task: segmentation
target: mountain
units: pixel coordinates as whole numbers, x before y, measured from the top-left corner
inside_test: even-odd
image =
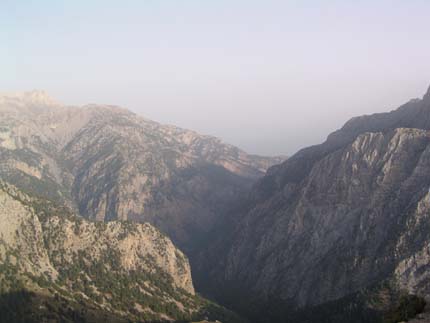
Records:
[[[201,320],[206,317],[221,318],[227,322],[235,322],[235,315],[195,295],[188,259],[173,244],[170,240],[149,224],[138,224],[120,221],[113,221],[108,223],[87,221],[73,214],[68,208],[60,207],[49,201],[29,196],[10,184],[0,181],[0,322],[152,322]]]
[[[206,234],[225,220],[224,212],[256,182],[271,165],[283,161],[282,157],[267,158],[248,154],[215,138],[172,126],[158,124],[119,107],[95,105],[73,107],[60,104],[41,91],[0,95],[0,322],[38,322],[42,321],[81,322],[146,322],[220,320],[224,322],[244,322],[237,315],[195,294],[188,259],[173,243],[191,255],[207,239]]]
[[[344,127],[330,135],[323,144],[303,149],[283,163],[269,169],[267,173],[253,188],[250,194],[229,218],[233,219],[222,237],[209,246],[207,251],[217,255],[214,260],[202,258],[199,272],[208,273],[198,279],[197,287],[221,301],[248,315],[256,322],[380,322],[385,315],[385,322],[399,322],[388,318],[397,306],[416,299],[430,297],[430,121],[430,90],[422,99],[414,99],[392,112],[355,118],[346,123]]]
[[[2,314],[11,304],[26,311],[26,316],[52,314],[72,322],[78,314],[88,321],[155,320],[185,320],[221,319],[224,323],[241,320],[233,314],[193,293],[194,289],[249,318],[251,322],[332,323],[397,322],[406,320],[424,309],[425,299],[430,300],[430,91],[421,99],[414,99],[392,112],[353,118],[321,144],[303,149],[287,160],[249,155],[214,138],[147,120],[119,107],[92,105],[79,108],[60,105],[40,91],[0,97],[0,176],[3,180],[0,205],[2,253]],[[187,259],[173,244],[174,242],[191,257],[193,280]]]
[[[111,106],[90,105],[83,107],[72,107],[59,104],[42,91],[0,95],[0,177],[30,193],[53,200],[75,209],[77,213],[88,219],[100,221],[127,220],[151,223],[165,233],[180,247],[186,251],[192,250],[217,222],[231,203],[247,192],[253,183],[264,174],[269,167],[282,161],[281,157],[268,158],[247,154],[235,147],[222,143],[219,139],[171,126],[164,125],[148,120],[122,108]]]

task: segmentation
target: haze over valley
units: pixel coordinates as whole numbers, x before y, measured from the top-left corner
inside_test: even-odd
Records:
[[[6,1],[0,3],[0,34],[3,38],[0,63],[0,323],[339,323],[430,323],[430,47],[427,39],[429,3],[425,1],[218,1],[75,1],[40,0],[31,2]]]

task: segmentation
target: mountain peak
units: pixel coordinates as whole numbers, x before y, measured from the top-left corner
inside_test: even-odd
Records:
[[[425,95],[424,96],[424,100],[430,100],[430,85]]]
[[[59,103],[50,96],[46,91],[40,90],[31,90],[33,91],[21,92],[4,93],[0,95],[1,98],[19,100],[24,102],[28,104],[37,105],[42,105],[46,106],[59,105]]]
[[[33,91],[25,92],[23,94],[23,98],[27,101],[31,103],[41,104],[46,105],[55,105],[59,104],[45,91],[41,90],[31,90]]]

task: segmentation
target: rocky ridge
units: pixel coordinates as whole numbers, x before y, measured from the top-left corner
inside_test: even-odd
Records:
[[[4,95],[0,97],[0,177],[22,189],[72,207],[85,218],[98,221],[129,220],[140,222],[150,222],[167,234],[183,249],[192,249],[194,237],[203,237],[216,223],[227,206],[244,194],[255,181],[262,176],[268,167],[283,160],[282,158],[269,158],[250,155],[213,137],[200,135],[192,131],[159,124],[121,108],[112,106],[88,105],[84,107],[70,107],[57,103],[44,92],[34,91],[25,93]]]
[[[392,304],[387,296],[405,292],[429,298],[428,281],[430,230],[429,210],[430,164],[430,97],[427,93],[422,100],[412,100],[395,111],[352,119],[343,128],[329,136],[325,143],[304,149],[280,165],[272,167],[253,189],[251,194],[234,216],[237,220],[224,238],[208,248],[219,256],[217,264],[211,263],[201,271],[210,271],[210,281],[217,289],[199,280],[198,286],[228,304],[262,321],[274,319],[295,322],[308,322],[309,317],[295,315],[302,310],[321,314],[319,319],[329,322],[377,322],[376,316]],[[367,312],[377,315],[372,318],[358,317]],[[339,314],[339,308],[350,308],[351,312]],[[268,318],[264,313],[271,312],[273,316]],[[353,308],[361,309],[353,313]]]
[[[209,316],[220,318],[233,315],[195,295],[188,259],[173,244],[170,240],[149,224],[139,224],[115,221],[107,223],[89,222],[72,214],[69,209],[57,206],[46,200],[31,197],[7,183],[0,182],[0,307],[4,306],[4,300],[14,294],[12,306],[25,301],[25,303],[7,316],[10,309],[2,311],[0,320],[25,320],[27,313],[25,309],[33,302],[37,304],[32,307],[27,322],[37,322],[37,316],[46,309],[50,309],[42,318],[54,317],[60,321],[68,322],[77,319],[84,322],[100,322],[109,316],[113,323],[128,320],[149,322],[154,321],[170,321],[199,319]],[[39,299],[47,299],[45,303],[39,304]],[[27,295],[40,295],[35,297]]]

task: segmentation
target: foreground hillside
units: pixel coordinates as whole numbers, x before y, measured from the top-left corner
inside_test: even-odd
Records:
[[[235,220],[222,239],[207,249],[220,256],[201,271],[212,273],[198,280],[197,286],[258,321],[309,322],[378,322],[405,299],[414,295],[423,298],[430,297],[430,194],[430,90],[422,100],[413,100],[393,112],[351,119],[341,130],[329,136],[325,143],[302,150],[281,165],[271,168],[268,173],[254,188],[250,196],[232,216]]]
[[[149,224],[137,224],[126,222],[89,222],[72,214],[68,208],[60,207],[44,199],[30,197],[11,185],[0,181],[0,322],[119,322],[190,321],[208,317],[226,322],[237,322],[237,318],[227,311],[195,295],[188,259],[172,243],[169,239]]]

